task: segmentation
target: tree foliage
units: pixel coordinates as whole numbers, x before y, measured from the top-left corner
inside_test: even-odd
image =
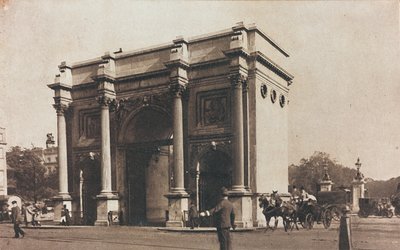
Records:
[[[57,183],[58,179],[55,170],[46,176],[46,169],[39,156],[30,149],[23,149],[17,146],[11,148],[11,151],[7,153],[7,164],[14,170],[14,174],[9,181],[15,183],[16,189],[16,194],[25,200],[34,201],[36,196],[37,201],[38,200],[49,198],[57,194]]]
[[[357,170],[345,167],[338,163],[334,160],[330,158],[329,154],[322,152],[316,151],[310,158],[306,159],[302,158],[297,166],[293,164],[289,166],[289,182],[291,185],[295,185],[299,187],[304,185],[305,191],[316,194],[319,184],[322,179],[324,175],[325,171],[324,167],[326,167],[330,177],[333,183],[333,189],[337,189],[345,187],[349,188],[353,179],[356,174]]]

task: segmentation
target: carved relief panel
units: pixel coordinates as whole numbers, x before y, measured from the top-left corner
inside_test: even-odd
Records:
[[[83,110],[79,112],[79,127],[80,135],[79,133],[80,138],[93,139],[100,138],[101,134],[101,132],[100,113],[98,109],[93,109],[89,110]]]
[[[218,126],[225,126],[229,125],[230,117],[230,93],[226,88],[221,90],[213,91],[199,92],[196,99],[197,113],[197,127]]]

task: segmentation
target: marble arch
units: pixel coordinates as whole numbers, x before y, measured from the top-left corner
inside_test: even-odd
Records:
[[[197,163],[210,159],[207,163],[209,167],[218,168],[216,161],[229,168],[229,177],[222,171],[208,177],[214,180],[214,188],[221,184],[220,179],[229,178],[229,197],[237,211],[236,224],[240,227],[251,227],[266,224],[257,204],[257,195],[277,188],[284,195],[288,186],[288,93],[294,77],[286,70],[289,54],[266,34],[255,26],[239,23],[229,29],[188,39],[180,37],[167,44],[134,51],[107,52],[101,57],[72,64],[61,62],[54,83],[48,85],[54,92],[55,108],[57,113],[59,173],[59,195],[53,198],[57,205],[55,219],[61,215],[61,208],[64,203],[71,208],[77,224],[80,220],[79,215],[82,199],[79,190],[79,165],[72,157],[87,152],[99,152],[99,162],[100,190],[96,196],[96,213],[95,225],[107,225],[109,211],[124,215],[120,217],[125,224],[155,224],[174,227],[186,225],[183,219],[190,201],[199,202],[190,195],[196,191],[195,179]],[[280,104],[270,99],[271,93],[283,100]],[[140,196],[142,206],[134,202]],[[158,199],[160,206],[153,200]]]

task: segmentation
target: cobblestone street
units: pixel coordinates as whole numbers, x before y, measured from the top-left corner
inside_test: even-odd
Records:
[[[70,249],[80,249],[84,250],[101,249],[218,249],[218,242],[215,232],[198,232],[194,233],[161,231],[156,228],[148,227],[81,227],[55,228],[25,229],[27,236],[23,239],[13,239],[12,224],[0,224],[0,249]],[[337,249],[338,243],[338,224],[334,222],[329,230],[325,230],[321,225],[317,225],[311,230],[300,229],[286,234],[282,228],[272,231],[259,230],[255,231],[233,233],[233,242],[236,250],[267,249]],[[352,217],[353,249],[398,249],[400,234],[400,219],[396,218],[389,219],[377,218],[360,219],[356,217]]]

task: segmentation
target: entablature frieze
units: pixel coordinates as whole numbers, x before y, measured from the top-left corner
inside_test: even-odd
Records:
[[[251,53],[251,58],[252,58],[268,68],[269,69],[283,79],[288,82],[288,84],[289,86],[294,78],[294,76],[292,75],[277,64],[272,60],[262,53],[258,51]]]
[[[160,92],[156,94],[148,92],[143,92],[142,94],[124,98],[118,98],[116,101],[114,111],[115,109],[115,114],[114,118],[117,124],[118,128],[124,123],[128,116],[128,114],[132,112],[141,108],[146,107],[154,106],[162,110],[167,113],[172,118],[172,99],[170,96],[169,92],[165,91],[164,92]]]
[[[284,86],[280,83],[263,72],[263,71],[257,69],[253,72],[255,72],[255,76],[256,80],[262,81],[262,82],[274,87],[275,88],[280,89],[278,90],[286,94],[289,92],[289,88],[285,86]]]

